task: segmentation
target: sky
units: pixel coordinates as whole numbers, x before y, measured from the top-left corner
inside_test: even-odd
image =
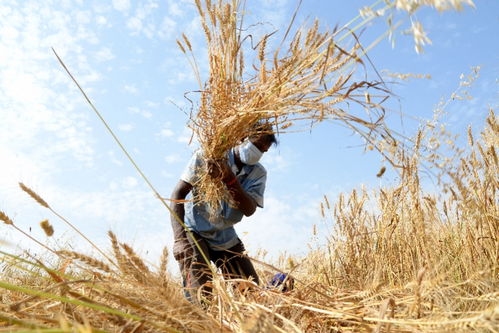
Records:
[[[189,36],[201,68],[202,78],[207,79],[206,45],[194,4],[189,0],[0,0],[0,207],[19,227],[49,246],[63,246],[86,252],[92,251],[86,243],[66,225],[22,192],[17,185],[20,181],[32,188],[56,210],[103,249],[111,248],[106,233],[112,229],[121,241],[128,243],[152,262],[157,262],[163,246],[172,247],[172,236],[168,213],[132,167],[56,60],[51,48],[55,49],[143,171],[164,197],[169,197],[196,144],[189,144],[191,134],[187,127],[189,104],[184,95],[196,100],[197,81],[187,60],[175,43],[183,32]],[[499,2],[494,0],[476,0],[476,8],[467,7],[461,12],[438,12],[430,8],[421,10],[413,20],[420,20],[432,41],[421,55],[415,52],[413,39],[406,31],[412,22],[402,12],[397,15],[405,23],[394,34],[394,45],[385,38],[367,53],[378,72],[430,74],[432,78],[404,81],[390,86],[394,96],[388,104],[387,122],[403,134],[414,136],[419,120],[430,118],[435,105],[457,88],[460,75],[469,73],[472,66],[481,66],[480,77],[472,88],[473,100],[450,104],[445,120],[452,131],[463,133],[468,125],[479,131],[490,107],[498,107],[499,52]],[[373,188],[395,184],[398,176],[389,170],[383,178],[376,178],[380,166],[388,166],[376,152],[365,152],[360,139],[337,124],[324,122],[312,131],[280,135],[279,146],[266,153],[261,162],[269,171],[264,207],[235,227],[252,255],[263,249],[273,259],[282,254],[305,255],[312,241],[324,239],[331,230],[333,221],[320,218],[320,203],[325,194],[332,201],[342,192],[348,192],[363,185]],[[298,25],[310,25],[316,17],[322,30],[343,25],[359,14],[359,9],[373,3],[368,1],[304,0],[296,19]],[[255,23],[255,35],[276,30],[281,37],[297,6],[297,0],[247,0],[246,14],[248,24]],[[29,249],[34,252],[41,251],[37,244],[2,223],[0,237],[14,245],[9,250]],[[387,29],[386,21],[378,18],[361,31],[361,41],[367,46]],[[48,239],[37,224],[47,218],[55,228],[55,235]],[[312,235],[314,223],[320,232],[316,238]]]

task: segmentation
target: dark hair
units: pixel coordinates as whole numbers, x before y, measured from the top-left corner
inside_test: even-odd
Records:
[[[274,133],[269,133],[267,134],[263,134],[262,137],[268,142],[276,146],[278,145],[278,141]]]
[[[267,122],[260,122],[256,124],[255,123],[254,129],[252,135],[249,136],[252,137],[261,137],[266,141],[269,143],[277,146],[278,145],[278,141],[274,132],[271,124]]]

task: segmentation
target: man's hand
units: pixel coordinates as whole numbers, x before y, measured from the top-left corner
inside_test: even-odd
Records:
[[[226,184],[229,191],[237,205],[237,207],[244,215],[248,216],[253,215],[256,209],[256,203],[254,199],[245,192],[241,185],[237,180],[236,176],[226,161],[216,161],[212,160],[206,162],[206,166],[208,169],[208,174],[214,179],[220,179]]]
[[[256,203],[254,199],[246,193],[239,182],[237,181],[236,176],[226,161],[216,161],[212,160],[206,162],[207,167],[209,175],[214,179],[221,179],[227,186],[233,198],[237,205],[237,208],[246,216],[250,216],[255,212],[256,208]]]
[[[217,179],[221,178],[223,182],[227,183],[228,182],[235,178],[235,176],[230,167],[227,163],[227,161],[220,161],[211,160],[207,161],[207,167],[208,173],[213,179]]]

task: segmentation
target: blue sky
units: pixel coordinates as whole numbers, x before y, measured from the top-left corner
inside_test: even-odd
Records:
[[[17,188],[17,182],[22,181],[36,191],[56,209],[102,247],[108,248],[106,230],[113,229],[122,241],[130,243],[153,260],[158,258],[162,247],[172,245],[168,213],[141,180],[59,65],[49,47],[55,48],[132,155],[163,196],[168,197],[195,145],[187,145],[191,134],[186,127],[188,104],[183,93],[198,89],[193,72],[174,41],[184,32],[189,36],[206,79],[205,45],[194,5],[188,0],[116,0],[110,1],[56,0],[1,0],[0,8],[0,207],[24,230],[32,229],[32,235],[53,245],[70,243],[75,249],[87,251],[88,247],[62,223],[36,204]],[[481,76],[472,89],[473,100],[450,104],[446,121],[451,129],[462,133],[468,125],[480,128],[490,106],[498,105],[499,49],[499,2],[491,0],[475,1],[476,8],[467,7],[463,12],[439,12],[424,8],[415,18],[422,22],[432,41],[423,54],[416,54],[412,37],[402,32],[410,27],[409,18],[395,35],[395,47],[387,40],[383,40],[368,54],[377,69],[398,73],[431,74],[431,79],[412,80],[392,86],[395,96],[389,104],[388,123],[410,137],[419,125],[413,118],[430,118],[435,105],[458,86],[460,73],[469,73],[471,66],[481,65]],[[363,152],[360,139],[334,123],[323,123],[312,132],[280,135],[280,145],[267,154],[262,161],[268,170],[266,207],[238,225],[239,234],[253,254],[260,248],[275,256],[284,251],[294,254],[305,254],[315,223],[324,237],[330,225],[320,219],[319,203],[325,193],[333,200],[338,193],[365,185],[371,187],[391,185],[396,181],[396,174],[390,171],[381,180],[375,176],[384,162],[375,152]],[[357,15],[360,8],[372,3],[367,1],[304,0],[297,19],[298,24],[310,23],[317,17],[323,29],[341,26]],[[297,0],[248,0],[247,22],[264,22],[255,28],[256,34],[277,29],[282,33],[295,9]],[[368,26],[360,37],[366,46],[388,28],[381,18]],[[37,249],[36,245],[1,225],[2,237],[23,248]],[[37,224],[48,217],[57,231],[53,239],[46,239]]]

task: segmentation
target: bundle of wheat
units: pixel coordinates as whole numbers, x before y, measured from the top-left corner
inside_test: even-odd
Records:
[[[272,123],[275,132],[281,133],[289,127],[302,124],[313,125],[327,119],[338,121],[362,135],[365,139],[370,140],[381,133],[391,136],[383,123],[382,99],[369,94],[369,89],[382,90],[384,95],[388,92],[381,86],[381,82],[355,81],[354,74],[358,64],[362,64],[360,45],[354,37],[348,50],[336,42],[337,31],[320,32],[317,19],[311,29],[299,28],[292,38],[288,38],[291,25],[277,49],[269,53],[267,46],[272,34],[264,35],[255,50],[254,73],[249,75],[245,70],[243,49],[249,33],[243,27],[242,1],[233,0],[220,0],[216,2],[196,0],[208,46],[209,78],[201,88],[200,108],[191,115],[190,126],[198,139],[205,158],[215,163],[221,163],[225,160],[226,152],[254,133],[256,123]],[[199,193],[199,199],[207,203],[213,208],[218,207],[220,200],[230,200],[221,179],[213,179],[206,170],[201,173],[197,186],[202,189]],[[358,103],[368,114],[363,118],[343,108],[349,102]],[[192,48],[188,38],[184,33],[182,41],[178,40],[178,44],[184,53],[192,53]],[[193,66],[199,81],[199,73],[195,60]]]

